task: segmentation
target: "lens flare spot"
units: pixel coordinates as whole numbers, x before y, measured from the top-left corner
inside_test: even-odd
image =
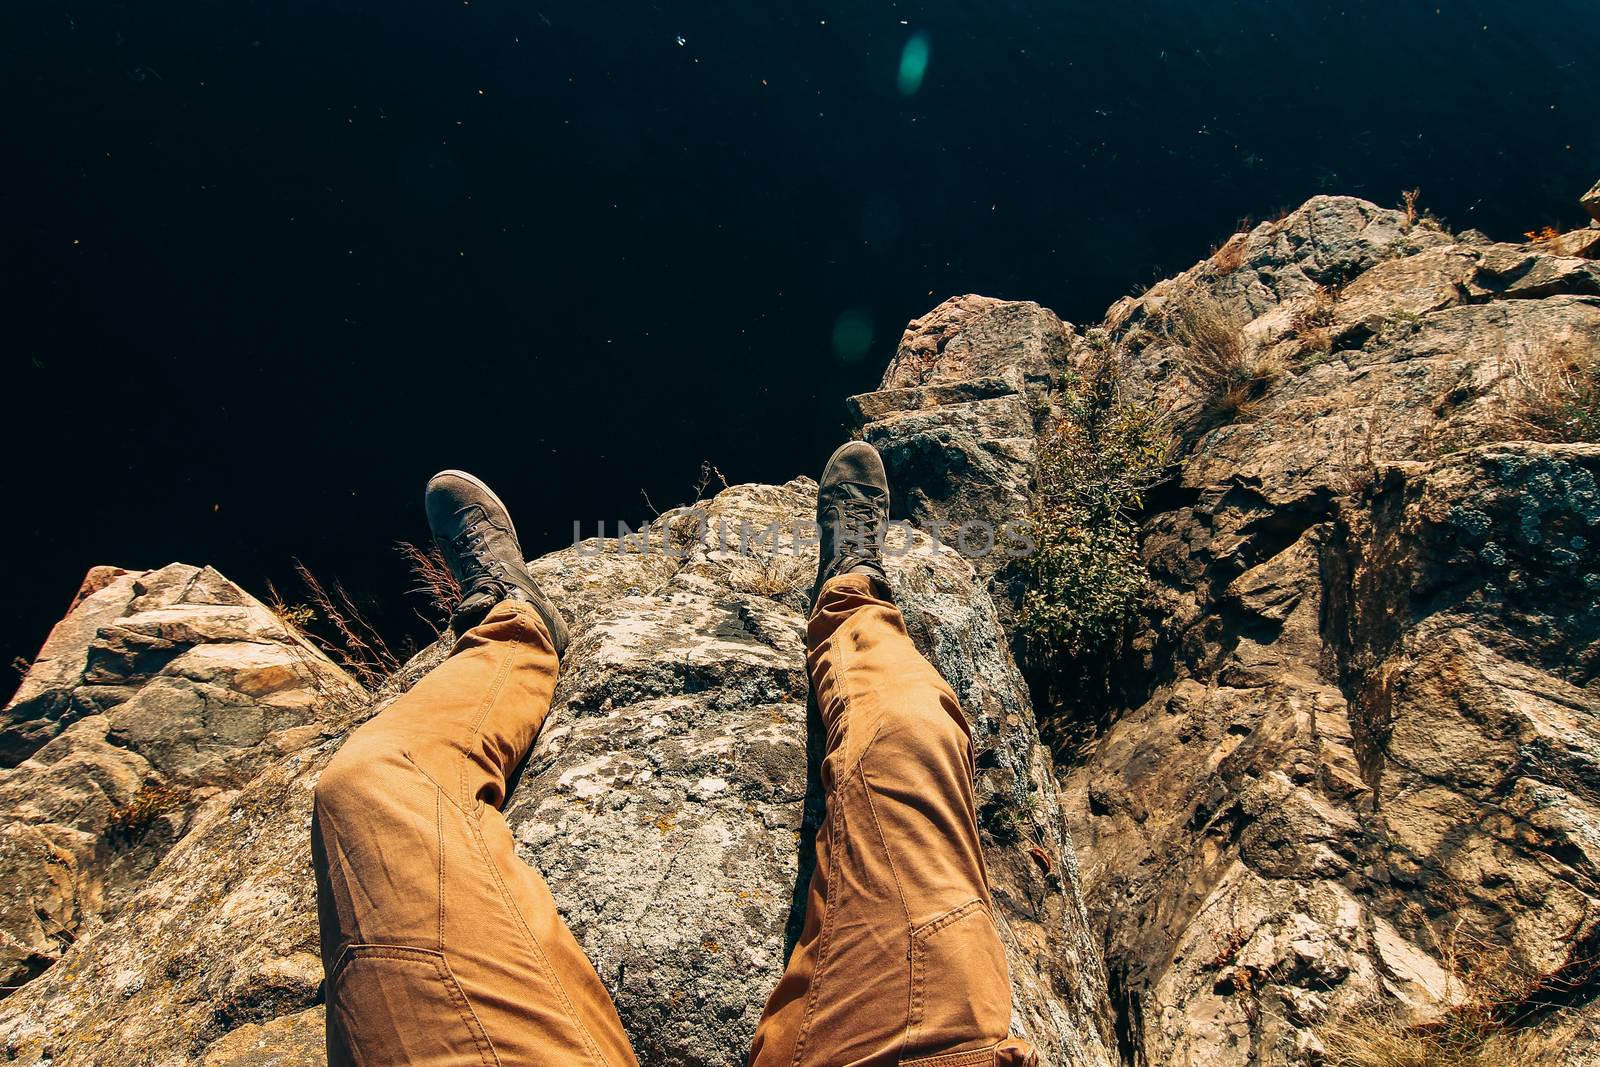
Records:
[[[835,322],[833,332],[833,347],[836,358],[845,363],[857,362],[867,354],[871,347],[875,332],[874,322],[871,316],[863,310],[852,309],[841,312]]]
[[[906,96],[911,96],[918,92],[922,85],[929,62],[929,42],[926,34],[919,32],[912,35],[907,41],[903,49],[899,67],[898,84],[900,92]]]

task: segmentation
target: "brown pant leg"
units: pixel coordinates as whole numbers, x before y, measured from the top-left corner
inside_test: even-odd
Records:
[[[505,601],[458,641],[453,655],[396,702],[356,731],[326,769],[316,789],[313,840],[326,993],[329,1062],[334,1065],[388,1065],[577,1064],[633,1067],[636,1063],[613,1004],[576,940],[562,922],[544,880],[516,856],[512,834],[500,813],[510,776],[530,748],[547,714],[557,674],[557,658],[542,621],[528,605]]]
[[[806,921],[785,973],[770,998],[750,1056],[755,1067],[883,1065],[934,1057],[938,1065],[1025,1063],[1027,1044],[1008,1040],[1012,999],[1005,955],[993,921],[975,813],[970,732],[953,692],[912,644],[898,609],[877,595],[869,577],[848,575],[831,580],[821,591],[808,628],[808,667],[827,738],[822,777],[827,813],[817,838],[817,866],[808,891]]]

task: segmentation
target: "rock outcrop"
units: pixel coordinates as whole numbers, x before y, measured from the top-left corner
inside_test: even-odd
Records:
[[[224,802],[271,763],[307,742],[331,704],[364,705],[366,693],[260,603],[212,570],[176,565],[140,574],[104,567],[91,571],[67,616],[55,627],[8,709],[0,736],[6,767],[0,771],[0,879],[9,887],[0,914],[0,967],[5,987],[19,986],[60,959],[101,913],[121,908],[170,848],[204,812]]]
[[[781,486],[734,486],[694,509],[670,511],[630,541],[593,539],[532,563],[537,576],[568,612],[574,631],[552,713],[506,813],[528,858],[544,871],[561,908],[612,991],[643,1062],[650,1064],[741,1064],[767,993],[782,970],[804,869],[809,777],[804,617],[816,546],[796,533],[809,530],[816,485],[804,479]],[[442,644],[420,654],[371,706],[333,702],[243,788],[213,797],[119,909],[83,929],[66,957],[0,1005],[0,1041],[20,1062],[161,1064],[298,1062],[321,1038],[320,980],[307,832],[311,787],[348,730],[402,691],[444,655]],[[1013,964],[1017,1021],[1054,1062],[1110,1065],[1104,973],[1088,927],[1050,763],[989,597],[962,556],[921,536],[900,532],[890,573],[913,634],[960,696],[973,721],[986,849],[1002,930]],[[32,780],[27,764],[13,772],[20,786]]]
[[[1513,246],[1350,198],[1322,197],[1234,239],[1190,271],[1113,305],[1102,324],[1082,332],[1036,304],[960,296],[910,325],[878,391],[849,400],[864,437],[884,453],[897,494],[891,577],[916,641],[956,688],[974,725],[984,843],[1013,970],[1016,1023],[1058,1067],[1317,1065],[1346,1011],[1391,1009],[1422,1023],[1478,998],[1533,1026],[1565,1026],[1568,1065],[1595,1063],[1600,940],[1600,445],[1559,442],[1572,375],[1600,361],[1600,269],[1593,227]],[[0,1040],[13,1062],[243,1065],[313,1062],[320,1054],[321,998],[307,836],[312,785],[349,730],[402,692],[448,651],[427,649],[371,698],[220,575],[177,565],[141,576],[98,570],[0,722],[5,871],[24,891],[0,918],[15,993],[0,1003]],[[554,710],[506,811],[525,856],[538,866],[606,982],[645,1064],[738,1063],[794,933],[817,800],[803,658],[805,596],[816,549],[795,532],[811,514],[813,482],[737,487],[659,517],[639,536],[576,544],[531,564],[574,623]],[[1039,441],[1063,411],[1064,384],[1111,350],[1118,354],[1129,394],[1168,412],[1180,458],[1138,518],[1148,591],[1087,742],[1052,762],[1035,725],[1061,716],[1045,676],[1025,682],[1012,657],[1019,582],[1005,530],[1027,516]],[[1238,363],[1239,394],[1222,403],[1192,349],[1213,342]],[[111,844],[143,789],[150,803],[136,842]],[[1213,341],[1173,326],[1201,309]]]
[[[1574,766],[1594,757],[1600,601],[1595,447],[1508,443],[1536,431],[1521,414],[1556,368],[1600,360],[1600,266],[1530,247],[1466,242],[1357,201],[1321,199],[1244,237],[1186,276],[1112,310],[1111,327],[1125,337],[1169,303],[1205,294],[1287,370],[1243,421],[1208,429],[1181,364],[1158,332],[1136,364],[1195,436],[1166,511],[1147,522],[1143,550],[1155,585],[1138,672],[1152,687],[1066,777],[1069,817],[1087,859],[1087,899],[1106,940],[1120,1029],[1137,1062],[1226,1064],[1306,1062],[1319,1052],[1318,1029],[1355,1004],[1395,996],[1424,1019],[1497,972],[1498,998],[1588,997],[1595,969],[1597,780]]]
[[[862,436],[883,455],[895,497],[894,516],[912,523],[970,559],[983,577],[992,578],[1008,561],[1003,525],[1026,517],[1036,437],[1049,408],[1049,398],[1069,367],[1074,336],[1071,327],[1037,304],[966,295],[948,301],[908,327],[878,391],[850,398],[848,408],[862,427]]]
[[[1125,355],[1133,392],[1169,411],[1184,451],[1174,482],[1159,489],[1141,536],[1152,588],[1102,737],[1062,768],[1065,808],[1083,867],[1085,900],[1104,945],[1123,1063],[1201,1065],[1315,1063],[1342,1010],[1395,1000],[1422,1021],[1494,983],[1493,996],[1514,1012],[1591,998],[1597,969],[1600,712],[1600,563],[1595,488],[1600,446],[1529,443],[1540,431],[1524,414],[1559,373],[1600,360],[1600,264],[1561,252],[1579,241],[1500,245],[1349,198],[1318,198],[1279,221],[1236,236],[1204,263],[1112,308],[1094,346],[1070,332],[1068,365],[1083,366],[1109,343]],[[1027,489],[1007,471],[990,478],[997,449],[1026,465],[1025,410],[1047,414],[1051,398],[986,383],[1036,336],[1057,336],[1058,326],[1042,308],[969,299],[949,302],[910,330],[887,380],[892,400],[857,398],[865,435],[894,457],[919,444],[895,469],[916,485],[922,452],[976,478],[947,477],[937,501],[907,500],[947,524],[1009,518]],[[1261,395],[1231,418],[1219,417],[1172,321],[1177,309],[1199,305],[1261,379]],[[961,348],[960,324],[1004,315],[1019,325],[977,357]],[[902,367],[926,384],[906,403]]]

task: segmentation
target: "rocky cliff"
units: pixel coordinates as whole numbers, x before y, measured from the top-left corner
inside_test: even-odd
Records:
[[[1350,198],[1318,198],[1078,329],[1034,304],[961,296],[910,325],[878,391],[849,400],[862,432],[887,458],[900,518],[890,575],[916,641],[954,686],[975,726],[983,838],[1014,975],[1016,1024],[1054,1065],[1236,1065],[1340,1062],[1339,1034],[1388,1018],[1426,1038],[1470,1008],[1531,1062],[1587,1063],[1600,955],[1600,447],[1590,443],[1600,332],[1600,225],[1514,246]],[[307,837],[311,785],[344,736],[441,658],[436,645],[370,695],[257,601],[212,571],[177,565],[141,575],[97,568],[0,721],[1,877],[14,887],[0,916],[0,958],[15,989],[0,1005],[0,1040],[15,1063],[280,1064],[315,1062],[320,1053],[321,997]],[[645,1064],[738,1063],[787,950],[817,810],[802,655],[808,548],[784,534],[809,515],[815,485],[803,478],[780,486],[737,486],[661,516],[640,536],[578,544],[532,563],[575,625],[552,716],[508,808],[508,819],[612,991]],[[1061,666],[1024,650],[1021,577],[989,536],[1034,508],[1036,463],[1083,371],[1115,351],[1125,394],[1162,415],[1176,450],[1138,512],[1139,611],[1088,693],[1063,690]]]
[[[13,1060],[64,1063],[306,1063],[320,1053],[321,997],[308,832],[312,785],[346,734],[444,656],[444,644],[425,651],[370,699],[261,605],[213,572],[177,566],[118,580],[83,599],[59,626],[10,713],[25,758],[3,773],[18,843],[2,859],[21,892],[4,917],[23,987],[0,1005],[0,1029]],[[809,756],[803,618],[816,547],[793,539],[814,508],[815,484],[804,478],[783,486],[739,486],[661,518],[628,541],[594,539],[534,562],[534,572],[574,625],[554,708],[506,813],[529,859],[541,867],[567,919],[609,984],[644,1063],[739,1064],[786,957],[810,830],[820,813]],[[890,570],[910,629],[973,716],[988,854],[1003,936],[1012,954],[1017,1022],[1058,1062],[1111,1063],[1104,976],[1081,898],[1052,768],[991,601],[966,559],[921,535],[897,533]],[[45,851],[55,838],[71,839],[77,852]]]

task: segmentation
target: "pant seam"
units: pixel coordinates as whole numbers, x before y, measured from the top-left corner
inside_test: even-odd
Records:
[[[808,991],[806,1009],[797,1037],[792,1067],[800,1067],[818,1002],[818,995],[826,965],[834,927],[836,908],[827,907],[822,930],[819,936],[816,962]],[[837,811],[830,810],[827,819],[826,831],[830,839],[827,876],[829,886],[837,885],[836,866],[841,836]]]
[[[450,979],[447,988],[447,994],[457,999],[458,1012],[462,1013],[464,1020],[470,1019],[469,1026],[476,1029],[475,1039],[479,1047],[480,1059],[486,1067],[500,1067],[501,1061],[489,1035],[454,974],[444,953],[440,951],[440,961]]]
[[[969,1067],[973,1065],[992,1064],[997,1050],[1004,1040],[991,1047],[955,1053],[940,1054],[901,1061],[905,1065],[917,1067]]]
[[[524,642],[508,642],[493,682],[481,703],[467,738],[468,743],[475,742],[480,733],[482,724],[498,699],[509,675],[516,646]],[[472,755],[464,747],[459,768],[459,785],[460,807],[466,812],[468,803],[466,766]]]
[[[827,961],[837,908],[830,905],[825,910],[823,927],[818,940],[817,958],[807,994],[806,1008],[797,1036],[791,1067],[797,1067],[801,1064],[818,1000],[818,995]],[[841,843],[840,790],[836,785],[834,795],[826,798],[827,811],[825,829],[829,837],[828,868],[825,874],[829,887],[834,888],[838,884],[835,875]],[[845,644],[837,641],[837,629],[832,640],[838,661],[834,667],[835,673],[842,669],[845,656]],[[847,692],[840,688],[841,707],[840,718],[844,719],[848,714],[850,701]]]
[[[470,817],[472,813],[465,811],[450,795],[448,790],[430,774],[416,762],[408,751],[402,750],[401,754],[421,776],[431,784],[436,792],[436,804],[439,798],[462,813]],[[442,816],[439,820],[442,834]]]
[[[481,859],[493,878],[503,903],[512,914],[530,946],[541,961],[543,973],[561,999],[569,1017],[582,1035],[592,1056],[603,1065],[609,1063],[577,1010],[539,941],[532,931],[508,890],[497,866],[490,857],[478,820],[469,820],[469,830],[479,850]]]
[[[438,872],[439,883],[438,888],[437,931],[436,936],[439,949],[442,953],[444,949],[446,872],[445,841],[443,826],[443,791],[435,787],[436,837],[439,857]]]
[[[909,904],[906,899],[901,881],[873,802],[870,784],[866,776],[864,766],[865,752],[862,759],[856,762],[856,775],[860,780],[867,808],[872,818],[874,830],[879,840],[901,904],[908,932],[911,928]]]
[[[908,1016],[902,1053],[911,1046],[916,1030],[921,1027],[925,996],[924,976],[920,973],[922,969],[920,956],[925,953],[925,946],[919,945],[917,935],[912,933],[908,950],[909,978],[911,989],[911,1005]]]
[[[865,805],[871,817],[874,830],[882,850],[902,908],[908,943],[908,965],[915,947],[909,908],[900,879],[872,799],[870,787],[865,774],[864,757],[856,763],[856,775],[861,785]],[[916,996],[915,967],[909,965],[906,977],[907,991],[907,1025],[902,1029],[901,1056],[910,1047],[911,1037],[910,1023],[912,1007]]]

